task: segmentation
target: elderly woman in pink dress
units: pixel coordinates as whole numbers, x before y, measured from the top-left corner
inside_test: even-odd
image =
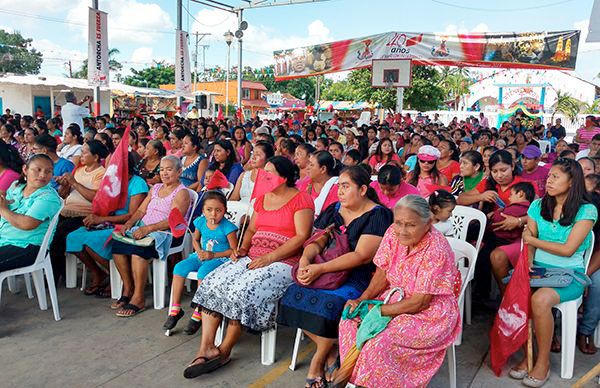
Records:
[[[416,195],[407,195],[398,202],[394,210],[394,224],[388,228],[373,261],[377,268],[369,286],[359,299],[349,301],[352,310],[363,300],[375,299],[384,300],[393,288],[398,287],[404,291],[404,298],[400,301],[399,293],[395,293],[389,302],[381,307],[381,315],[393,317],[384,331],[365,343],[360,353],[350,381],[358,386],[373,387],[425,387],[442,364],[447,347],[454,341],[461,328],[457,298],[454,292],[455,282],[460,279],[452,251],[446,238],[432,226],[432,216],[426,200]],[[342,320],[339,327],[340,353],[342,362],[350,349],[356,342],[357,329],[359,324],[357,320]]]

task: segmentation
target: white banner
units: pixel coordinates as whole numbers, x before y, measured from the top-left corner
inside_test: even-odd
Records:
[[[188,45],[188,32],[181,30],[177,30],[176,37],[176,52],[175,75],[175,90],[178,95],[189,94],[191,91],[191,73],[189,56]]]
[[[107,13],[89,7],[88,36],[88,83],[92,86],[108,86],[109,82],[109,70],[107,24]]]

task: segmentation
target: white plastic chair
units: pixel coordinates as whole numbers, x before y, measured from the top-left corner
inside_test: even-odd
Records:
[[[573,375],[577,326],[577,309],[582,305],[583,297],[577,298],[579,299],[557,304],[553,307],[557,309],[561,312],[562,325],[561,323],[561,379],[571,379]],[[584,253],[584,267],[586,272],[590,261],[594,244],[594,235],[590,231],[591,239],[590,247]],[[596,344],[598,341],[598,329],[596,329]]]
[[[461,318],[462,320],[465,298],[467,292],[469,279],[473,277],[478,252],[476,250],[472,245],[464,241],[454,238],[448,238],[450,245],[455,256],[455,261],[461,275],[462,285],[458,300],[458,304]],[[462,338],[462,329],[454,342],[447,349],[450,386],[452,388],[456,388],[456,355],[455,346],[460,345]],[[467,264],[464,263],[466,259]]]
[[[46,296],[44,280],[44,273],[47,282],[55,320],[58,321],[61,319],[59,309],[57,294],[53,274],[51,262],[48,250],[51,236],[53,235],[64,203],[62,199],[60,201],[60,208],[50,222],[41,245],[34,264],[24,267],[6,271],[0,273],[0,295],[1,297],[2,284],[3,280],[9,277],[20,275],[26,275],[26,284],[28,280],[27,275],[31,273],[38,298],[38,302],[41,310],[47,310],[48,306]]]
[[[551,144],[549,141],[545,140],[538,140],[539,145],[541,152],[542,155],[545,154],[549,153],[551,149]]]
[[[594,338],[594,342],[596,347],[600,347],[600,323],[596,328]]]
[[[477,253],[480,250],[487,222],[487,218],[484,213],[476,209],[470,207],[458,205],[454,210],[451,217],[452,225],[450,236],[466,242],[469,225],[473,222],[479,223],[480,227],[475,247]],[[467,281],[468,288],[465,293],[465,322],[470,325],[472,312],[471,305],[471,287],[470,283],[473,279],[473,274]]]
[[[274,364],[275,360],[276,345],[277,323],[274,328],[269,330],[261,332],[261,364],[266,366]],[[222,342],[225,336],[226,330],[228,323],[228,319],[224,318],[221,323],[217,331],[215,339],[215,346],[219,346]],[[275,316],[277,316],[277,312],[275,312]]]

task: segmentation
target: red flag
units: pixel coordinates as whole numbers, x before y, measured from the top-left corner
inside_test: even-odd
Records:
[[[171,211],[168,217],[168,221],[170,230],[173,236],[173,237],[177,238],[183,236],[188,226],[186,221],[179,209],[175,207]]]
[[[240,108],[238,108],[236,114],[240,121],[243,122],[245,121],[244,114],[243,115],[243,110]]]
[[[286,181],[285,179],[277,175],[267,172],[263,169],[259,169],[255,181],[255,183],[251,197],[252,199],[264,196],[267,193],[272,191],[278,187]]]
[[[225,175],[220,171],[216,170],[213,175],[210,179],[210,181],[206,183],[206,187],[208,190],[212,190],[217,189],[226,188],[229,186],[229,182]]]
[[[128,196],[128,141],[121,141],[115,150],[106,169],[105,173],[98,190],[92,202],[92,210],[94,214],[101,216],[106,216],[117,210],[125,207]],[[123,135],[123,139],[129,139],[129,129],[128,127]]]
[[[222,110],[222,106],[220,104],[219,106],[217,120],[224,120],[224,115]]]
[[[531,294],[529,274],[528,251],[527,245],[523,243],[523,248],[519,259],[506,290],[492,328],[490,332],[490,342],[491,364],[492,369],[497,376],[501,375],[502,369],[508,358],[526,343],[528,338],[528,324],[530,313],[530,298]]]

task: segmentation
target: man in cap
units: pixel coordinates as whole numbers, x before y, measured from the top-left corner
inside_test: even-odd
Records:
[[[532,145],[527,145],[522,152],[522,160],[523,170],[521,177],[525,180],[536,183],[540,196],[544,196],[545,192],[546,181],[548,177],[549,171],[545,166],[540,166],[539,164],[541,156],[541,151],[539,147]]]
[[[472,150],[473,142],[473,140],[469,137],[463,137],[460,142],[459,144],[459,148],[461,155],[468,151]]]
[[[329,137],[343,145],[345,145],[347,141],[345,136],[341,134],[342,132],[340,128],[336,125],[331,125],[327,133]]]

